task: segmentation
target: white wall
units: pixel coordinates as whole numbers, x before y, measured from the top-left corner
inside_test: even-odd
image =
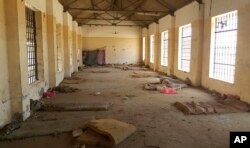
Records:
[[[205,5],[205,18],[207,18],[215,16],[228,12],[236,10],[240,8],[246,7],[249,3],[250,1],[248,0],[213,0],[211,4],[211,0],[203,0],[203,2]],[[210,8],[211,6],[211,10],[210,12]]]
[[[196,1],[180,9],[175,12],[176,19],[175,22],[175,27],[179,27],[187,24],[191,22],[193,22],[199,19],[200,17],[199,12],[201,9],[199,4]]]
[[[175,20],[173,16],[169,15],[167,16],[166,16],[160,19],[159,22],[159,31],[160,33],[169,29],[173,28],[173,26],[175,22]]]
[[[159,25],[155,23],[153,23],[150,25],[149,26],[148,32],[149,36],[153,34],[155,34],[159,32]]]

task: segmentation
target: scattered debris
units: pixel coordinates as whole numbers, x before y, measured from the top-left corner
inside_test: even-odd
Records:
[[[20,128],[16,130],[12,133],[8,135],[4,136],[1,135],[0,137],[0,141],[3,140],[11,140],[28,138],[33,137],[45,136],[52,135],[56,135],[62,133],[68,132],[72,132],[72,130],[76,128],[83,129],[85,124],[93,118],[92,116],[87,117],[86,116],[84,117],[73,118],[59,119],[47,121],[28,121],[28,120],[21,123],[20,124]]]
[[[144,87],[145,90],[153,90],[151,91],[160,90],[160,92],[162,88],[163,90],[166,86],[164,84],[158,83],[148,83],[150,84],[145,84]]]
[[[221,94],[221,97],[224,99],[233,99],[240,100],[240,97],[236,95],[228,94]]]
[[[130,98],[126,96],[122,98],[124,100],[128,100]]]
[[[107,103],[59,103],[43,103],[39,111],[105,111],[109,110],[109,109],[112,105],[113,104]]]
[[[192,81],[188,78],[186,78],[185,83],[190,86],[192,85]]]
[[[166,85],[168,87],[174,88],[176,90],[181,90],[183,88],[187,87],[187,83],[186,85],[185,82],[181,81],[182,80],[172,78],[170,77],[164,77],[160,79],[160,81],[161,83]]]
[[[62,83],[67,84],[79,84],[87,80],[84,79],[76,76],[72,76],[71,78],[65,78]]]
[[[78,71],[83,71],[88,68],[87,66],[83,64],[83,65],[78,67]]]
[[[175,94],[177,90],[182,90],[180,89],[184,88],[188,86],[182,81],[177,79],[174,79],[170,77],[161,77],[159,83],[149,83],[144,85],[144,89],[146,90],[150,90],[154,91],[156,90],[163,93],[170,94],[168,93],[172,94]]]
[[[141,67],[135,67],[131,66],[133,67],[129,66],[114,66],[113,68],[124,70],[128,70],[139,71],[150,71],[150,69],[149,68]]]
[[[126,95],[126,97],[131,98],[137,97],[134,95]]]
[[[6,136],[10,134],[16,130],[20,128],[21,128],[20,123],[12,123],[8,124],[1,129],[0,130],[0,135],[2,136]]]
[[[42,106],[43,102],[39,100],[32,100],[31,98],[30,103],[30,107],[31,111],[34,111],[32,112],[39,110]]]
[[[156,76],[154,74],[150,73],[145,73],[139,72],[141,73],[136,72],[132,72],[134,73],[130,75],[131,77],[136,78],[143,78]]]
[[[78,90],[80,89],[68,86],[60,85],[61,86],[54,87],[48,90],[52,92],[67,93],[72,93],[80,91]]]
[[[120,143],[130,136],[136,131],[136,127],[130,124],[122,122],[117,120],[111,119],[102,119],[98,120],[93,120],[88,123],[87,124],[87,130],[83,132],[83,134],[79,137],[77,139],[78,142],[83,144],[93,146],[108,147],[112,147]]]
[[[110,71],[106,70],[94,70],[90,72],[94,73],[110,73]]]
[[[95,95],[101,95],[101,92],[96,92]]]
[[[233,113],[242,112],[246,112],[250,109],[250,105],[246,103],[239,100],[233,99],[227,99],[223,100],[218,100],[215,102],[193,102],[195,101],[189,102],[183,102],[185,103],[177,102],[174,105],[174,106],[185,114],[189,115],[208,114],[213,114],[220,113],[218,114],[227,113]]]
[[[72,131],[73,138],[74,137],[78,137],[82,135],[83,131],[82,129],[76,129]]]

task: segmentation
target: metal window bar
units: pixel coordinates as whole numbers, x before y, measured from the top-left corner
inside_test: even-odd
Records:
[[[191,25],[187,25],[187,26],[182,27],[181,38],[181,56],[180,63],[181,61],[180,67],[181,65],[181,70],[188,72],[190,71],[190,67],[191,53],[191,44],[192,34]]]
[[[161,59],[162,57],[161,61],[161,65],[166,66],[168,66],[168,31],[166,31],[162,33],[162,49],[161,56],[162,54]]]
[[[155,39],[154,35],[151,35],[151,50],[150,54],[151,54],[150,58],[150,62],[153,63],[154,63],[154,50],[155,46],[154,48],[155,44]]]
[[[223,81],[231,83],[235,82],[234,81],[235,70],[236,58],[237,34],[238,22],[237,11],[235,11],[223,15],[217,16],[215,19],[214,46],[213,73],[213,78]]]
[[[26,7],[26,39],[27,51],[28,69],[28,83],[31,84],[38,80],[37,62],[37,51],[36,34],[36,24],[35,15],[35,11],[32,10]]]

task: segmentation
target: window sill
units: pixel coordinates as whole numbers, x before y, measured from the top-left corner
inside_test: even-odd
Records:
[[[224,83],[224,84],[233,86],[235,82],[232,83],[230,82],[225,81],[215,78],[209,76],[208,78],[214,81],[221,82],[219,83]]]
[[[39,85],[43,82],[45,81],[39,80],[36,81],[28,85],[31,86],[31,87]]]

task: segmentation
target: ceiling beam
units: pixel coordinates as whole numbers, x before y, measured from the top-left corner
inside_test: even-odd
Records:
[[[78,16],[82,14],[82,12],[79,12],[79,13],[74,16],[73,15],[73,20],[75,20]],[[101,1],[95,4],[93,3],[94,6],[97,6],[106,1],[104,0]],[[94,7],[92,6],[87,9],[92,9]],[[99,16],[97,13],[96,17]]]
[[[203,4],[202,0],[194,0],[200,4]]]
[[[134,9],[134,10],[138,10],[139,8],[143,7],[144,3],[145,5],[146,0],[142,0]],[[131,13],[124,18],[127,19],[128,19],[132,17],[135,13]],[[119,21],[117,24],[121,23],[123,21]],[[138,12],[140,13],[139,10]],[[145,23],[144,22],[144,24],[145,24]]]
[[[71,5],[78,1],[79,0],[74,0],[68,3],[64,6],[64,12],[66,12],[70,6]]]
[[[129,20],[131,19],[110,19],[96,18],[82,18],[79,17],[75,19],[78,20],[104,20],[119,21],[128,21],[143,22],[153,22],[156,20],[145,20],[133,19]]]
[[[143,25],[125,25],[111,24],[94,24],[88,23],[90,24],[79,24],[79,26],[87,26],[85,25],[90,26],[118,26],[131,27],[136,27],[134,26],[141,27],[146,27]]]
[[[169,15],[170,13],[173,17],[175,10],[176,9],[172,7],[174,6],[171,6],[164,1],[164,2],[161,0],[156,0],[159,4],[163,6],[169,10]]]
[[[77,8],[69,8],[69,10],[76,10],[84,12],[101,12],[99,13],[104,12],[102,13],[111,12],[116,12],[131,13],[169,13],[169,11],[162,11],[158,10],[152,11],[144,10],[146,11],[134,10],[116,10],[112,11],[114,10],[104,9],[93,9]]]

